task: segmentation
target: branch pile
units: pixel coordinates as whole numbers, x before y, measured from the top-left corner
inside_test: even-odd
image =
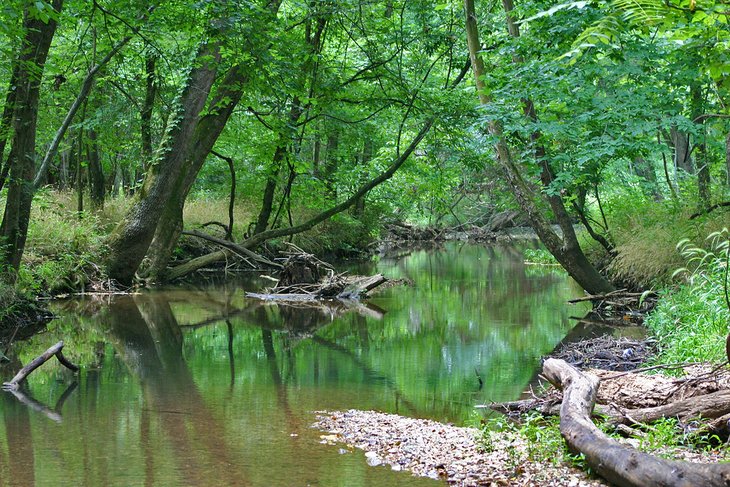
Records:
[[[554,358],[562,359],[574,366],[584,368],[596,368],[615,371],[626,371],[635,369],[644,362],[654,353],[653,341],[631,339],[626,337],[616,338],[608,336],[601,336],[595,338],[583,340],[574,343],[564,344],[558,347],[550,356]]]
[[[387,225],[386,229],[390,240],[401,241],[439,241],[445,239],[444,230],[431,227],[418,227],[408,224],[400,222],[394,222]]]
[[[247,296],[265,300],[296,301],[311,301],[331,299],[348,300],[357,300],[368,295],[366,294],[389,280],[380,274],[372,276],[349,276],[344,273],[335,273],[333,266],[303,251],[290,243],[292,250],[283,253],[284,257],[276,260],[283,261],[279,279],[275,287],[268,289],[263,293],[247,293]]]
[[[590,301],[594,306],[592,314],[605,321],[615,322],[619,322],[627,324],[639,324],[643,322],[643,316],[655,306],[657,299],[657,294],[651,291],[641,292],[631,292],[625,289],[622,289],[599,295],[589,295],[567,301],[572,304],[581,302]]]

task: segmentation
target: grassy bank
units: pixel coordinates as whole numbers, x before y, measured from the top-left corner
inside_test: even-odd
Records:
[[[72,193],[42,190],[35,197],[24,258],[19,275],[17,290],[34,295],[51,295],[82,290],[105,280],[102,264],[106,249],[103,242],[131,205],[132,199],[128,197],[109,198],[102,209],[76,213],[76,195]],[[293,238],[294,243],[308,251],[319,254],[354,255],[366,249],[378,236],[379,221],[374,208],[357,219],[345,213]],[[201,194],[189,200],[184,209],[184,224],[186,229],[200,229],[223,236],[220,226],[206,224],[213,222],[228,223],[228,199]],[[234,208],[233,240],[243,240],[257,214],[257,205],[252,202],[239,199]],[[175,253],[177,259],[184,259],[209,251],[209,244],[193,237],[183,237]],[[314,211],[301,209],[292,215],[295,222],[304,220],[314,215]],[[267,244],[274,249],[283,242],[274,240]]]

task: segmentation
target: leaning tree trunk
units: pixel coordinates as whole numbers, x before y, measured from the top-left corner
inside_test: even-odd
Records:
[[[15,105],[16,90],[17,80],[19,72],[19,64],[15,61],[13,68],[4,106],[2,116],[0,119],[0,191],[3,188],[9,171],[9,163],[5,164],[3,163],[6,145],[10,135],[10,130],[12,126],[13,117],[13,113]]]
[[[543,365],[543,376],[555,386],[563,389],[563,398],[560,410],[560,431],[571,450],[584,455],[586,461],[599,475],[615,485],[639,487],[655,487],[672,486],[683,487],[698,486],[709,487],[730,485],[730,464],[701,464],[661,459],[622,444],[610,438],[592,423],[591,416],[600,380],[595,376],[584,374],[562,360],[548,358]]]
[[[18,67],[13,127],[12,158],[8,161],[10,178],[5,209],[0,227],[0,240],[3,245],[0,252],[0,267],[6,267],[12,281],[16,276],[24,250],[31,208],[33,192],[32,182],[35,175],[36,141],[36,132],[40,86],[43,70],[57,25],[54,18],[44,22],[37,18],[32,18],[26,10],[24,23],[25,36],[18,60]],[[63,0],[53,0],[52,6],[57,12],[61,11]]]
[[[145,96],[143,105],[140,111],[140,118],[141,144],[144,170],[147,170],[152,161],[152,118],[154,105],[157,89],[157,85],[155,81],[155,77],[156,55],[148,51],[145,58]]]
[[[205,107],[216,74],[216,70],[220,57],[220,46],[216,44],[205,44],[199,49],[195,65],[190,74],[180,101],[180,105],[175,118],[170,124],[171,128],[166,140],[166,151],[159,162],[151,166],[146,175],[144,183],[135,203],[115,229],[108,240],[109,254],[106,265],[109,277],[124,283],[130,283],[147,252],[154,237],[158,224],[171,196],[179,185],[181,176],[191,153],[195,148],[193,142],[201,113]]]
[[[229,69],[210,105],[212,109],[198,121],[192,139],[192,147],[184,162],[184,171],[180,172],[162,209],[162,216],[156,226],[153,239],[147,253],[147,263],[143,271],[144,276],[153,281],[158,281],[164,278],[164,273],[183,228],[183,210],[186,198],[199,172],[223,130],[235,107],[239,101],[247,84],[248,77],[243,66],[235,65]]]
[[[561,201],[555,196],[548,201],[564,234],[562,238],[557,235],[536,202],[535,192],[523,178],[517,166],[513,160],[499,121],[495,119],[489,122],[489,131],[497,140],[496,146],[497,158],[505,173],[508,182],[516,199],[522,210],[528,217],[531,225],[544,245],[573,278],[590,294],[599,294],[615,290],[608,280],[600,274],[588,260],[580,248],[569,218]],[[464,0],[466,23],[467,41],[478,95],[481,105],[488,105],[491,101],[484,81],[485,69],[484,64],[479,54],[480,48],[474,3],[474,0]],[[544,185],[551,184],[552,178],[547,161],[542,162],[542,181]],[[509,20],[510,8],[506,5]],[[508,28],[513,29],[512,25],[508,24]]]

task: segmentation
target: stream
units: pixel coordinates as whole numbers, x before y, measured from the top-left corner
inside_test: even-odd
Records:
[[[524,265],[521,248],[527,245],[479,245],[451,242],[435,250],[405,250],[398,256],[352,266],[350,272],[409,279],[414,285],[388,288],[354,311],[332,306],[318,309],[271,304],[245,298],[244,291],[258,291],[272,282],[252,275],[177,287],[142,291],[136,295],[91,297],[54,301],[50,306],[58,318],[32,339],[14,344],[7,354],[11,361],[0,368],[3,381],[58,340],[65,340],[64,354],[83,368],[76,376],[52,360],[33,373],[19,398],[8,392],[0,393],[0,485],[108,486],[223,485],[258,486],[437,486],[438,482],[367,465],[363,453],[320,443],[322,433],[311,428],[316,410],[369,409],[466,425],[477,420],[476,404],[517,399],[540,366],[540,356],[550,352],[573,327],[570,315],[582,316],[588,305],[568,305],[565,300],[583,293],[565,273],[553,267]]]

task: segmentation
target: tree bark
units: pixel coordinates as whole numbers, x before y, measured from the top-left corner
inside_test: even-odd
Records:
[[[34,178],[36,153],[35,149],[40,85],[45,63],[57,25],[55,18],[51,18],[45,23],[37,18],[32,18],[26,10],[24,22],[25,36],[18,60],[18,73],[13,124],[14,128],[12,158],[8,161],[10,178],[4,214],[0,228],[0,268],[5,268],[11,280],[15,280],[25,246],[33,193],[32,183]],[[64,0],[53,0],[51,6],[57,12],[61,11]]]
[[[156,57],[152,52],[147,52],[145,59],[145,96],[143,105],[140,113],[141,127],[140,125],[143,163],[144,168],[146,171],[152,161],[152,118],[157,85],[155,82],[155,75]]]
[[[188,78],[178,109],[166,138],[165,152],[160,161],[152,164],[147,173],[142,187],[135,202],[127,214],[115,229],[108,240],[109,254],[106,264],[107,274],[112,278],[124,283],[130,283],[146,254],[155,235],[161,217],[176,217],[179,222],[182,215],[169,215],[177,209],[171,207],[170,202],[174,193],[179,193],[181,189],[180,185],[185,177],[184,168],[192,152],[198,149],[193,145],[201,113],[205,106],[213,83],[220,58],[220,46],[216,43],[206,44],[199,48],[195,65]]]
[[[263,196],[261,209],[257,218],[253,233],[254,235],[263,232],[268,228],[268,224],[273,207],[274,197],[282,164],[288,152],[287,145],[288,141],[288,137],[280,136],[279,141],[273,156],[271,165],[267,171],[266,180]]]
[[[562,360],[548,358],[543,365],[543,375],[556,386],[563,389],[563,399],[560,412],[560,431],[571,449],[584,455],[587,463],[601,476],[610,482],[620,486],[652,487],[669,486],[730,486],[730,464],[698,464],[686,462],[664,460],[623,445],[609,438],[595,426],[590,418],[599,384],[599,378],[582,373]]]
[[[91,202],[94,209],[98,210],[103,209],[105,198],[105,181],[103,171],[100,160],[97,139],[97,134],[94,128],[88,129],[87,157]]]
[[[9,170],[9,163],[3,163],[6,145],[10,135],[10,130],[12,126],[14,107],[15,107],[16,87],[18,81],[19,63],[14,63],[1,119],[0,120],[0,192],[4,186]]]
[[[531,225],[544,245],[573,278],[588,292],[592,294],[614,291],[613,285],[595,269],[582,252],[572,227],[572,223],[558,195],[548,196],[548,201],[563,232],[562,238],[555,232],[536,202],[535,192],[523,178],[511,155],[510,149],[502,132],[502,126],[498,120],[492,119],[488,126],[489,131],[497,140],[495,147],[498,160],[503,169],[514,196],[523,211],[528,217]],[[483,80],[485,69],[483,61],[479,55],[480,47],[474,0],[464,0],[466,23],[467,42],[479,100],[482,105],[488,105],[492,101],[488,89]],[[541,178],[544,188],[552,183],[552,174],[547,162],[543,157]],[[508,23],[509,30],[517,27],[513,23]],[[509,20],[511,10],[506,11]],[[507,2],[506,7],[512,6]]]
[[[698,133],[697,140],[694,145],[695,151],[695,158],[697,166],[698,206],[700,211],[706,211],[711,204],[711,178],[706,149],[704,119],[702,116],[704,113],[704,101],[701,85],[696,83],[691,86],[692,108],[692,118],[698,126]]]

